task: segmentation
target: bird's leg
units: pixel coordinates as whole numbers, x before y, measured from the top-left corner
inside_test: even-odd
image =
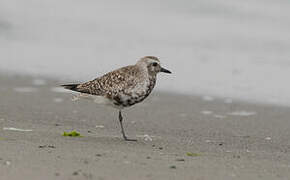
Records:
[[[125,141],[138,141],[135,139],[128,139],[125,134],[125,132],[123,126],[123,122],[122,124],[123,120],[122,114],[120,109],[119,114],[119,118],[121,129],[122,134]]]
[[[123,122],[122,124],[123,120],[123,119],[121,111],[119,111],[119,119],[121,127],[121,131],[124,139],[126,140],[127,138],[125,134],[125,132],[123,126]]]

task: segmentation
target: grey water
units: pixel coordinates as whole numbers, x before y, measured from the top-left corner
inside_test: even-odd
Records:
[[[290,99],[290,87],[287,79],[290,74],[290,1],[282,0],[179,0],[154,0],[140,1],[126,0],[122,1],[88,0],[77,1],[73,0],[1,0],[0,5],[0,71],[52,77],[65,81],[83,81],[92,79],[116,68],[134,63],[140,58],[147,55],[153,55],[159,57],[163,65],[174,73],[170,76],[160,75],[157,86],[158,90],[190,94],[198,94],[214,96],[236,98],[251,101],[289,105]]]

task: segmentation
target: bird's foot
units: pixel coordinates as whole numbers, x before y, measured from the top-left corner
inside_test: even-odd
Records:
[[[124,140],[127,141],[132,141],[136,142],[138,140],[136,139],[130,139],[125,136],[123,136]]]

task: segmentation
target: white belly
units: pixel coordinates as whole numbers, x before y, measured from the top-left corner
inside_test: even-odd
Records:
[[[87,100],[93,102],[97,104],[110,106],[115,108],[120,109],[120,107],[115,106],[111,100],[102,96],[91,95],[89,94],[81,93],[77,95],[72,98],[73,101],[83,100]]]

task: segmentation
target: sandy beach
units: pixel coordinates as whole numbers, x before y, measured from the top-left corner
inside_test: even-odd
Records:
[[[120,179],[133,180],[154,179],[163,180],[183,179],[187,180],[234,179],[290,179],[290,135],[289,108],[258,104],[251,104],[230,99],[220,99],[209,96],[189,96],[159,92],[155,92],[143,103],[124,111],[125,127],[128,137],[137,138],[138,142],[126,142],[122,139],[117,117],[117,111],[107,107],[99,106],[87,101],[72,102],[72,93],[67,93],[56,87],[58,84],[65,83],[53,80],[19,76],[8,76],[1,74],[0,80],[0,180],[6,180],[27,179],[31,180],[36,179],[48,180],[55,179],[92,179],[103,180]],[[79,131],[83,137],[62,137],[63,132],[73,130]]]
[[[90,0],[86,1],[56,0],[0,0],[0,180],[171,180],[290,180],[290,86],[286,78],[290,76],[290,1],[281,0],[271,1],[260,0],[238,1],[220,0],[146,1]],[[173,71],[171,75],[159,74],[156,86],[152,94],[142,103],[123,111],[125,131],[128,137],[138,139],[138,142],[125,142],[121,135],[117,110],[95,104],[86,100],[72,101],[74,93],[63,89],[58,85],[91,80],[115,69],[134,64],[143,56],[154,56],[159,57],[162,67]],[[62,135],[73,131],[80,133],[81,137],[68,137]]]

